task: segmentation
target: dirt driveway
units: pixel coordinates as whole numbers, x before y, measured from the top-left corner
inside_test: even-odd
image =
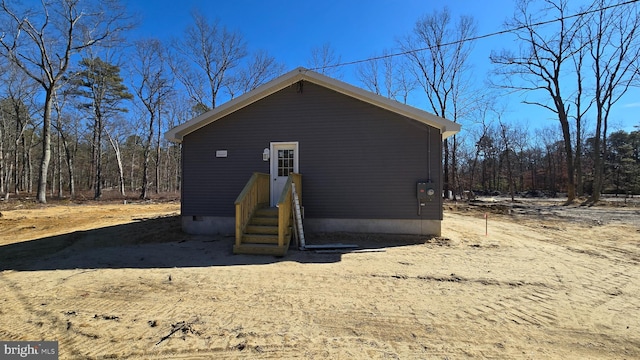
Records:
[[[557,208],[556,204],[480,205],[451,206],[445,213],[442,238],[310,234],[309,242],[357,243],[369,252],[339,253],[300,252],[292,248],[285,258],[231,255],[232,237],[186,236],[179,231],[178,203],[141,203],[55,206],[24,210],[3,210],[0,219],[0,340],[59,340],[61,359],[249,358],[418,359],[498,358],[511,359],[640,359],[640,239],[639,208],[615,207],[622,215],[605,221],[591,218],[594,210],[612,213],[612,208],[570,208]]]

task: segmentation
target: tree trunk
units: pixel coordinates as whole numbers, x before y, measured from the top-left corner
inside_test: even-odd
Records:
[[[32,159],[31,148],[33,143],[33,139],[35,132],[32,135],[30,143],[26,152],[26,155],[28,167],[28,171],[26,172],[27,188],[27,192],[31,193],[32,191],[33,193],[33,168]]]
[[[175,167],[175,171],[176,191],[181,192],[181,187],[182,189],[181,182],[181,145],[176,147]]]
[[[515,186],[513,172],[510,156],[510,154],[509,150],[507,150],[506,157],[506,161],[507,169],[508,173],[509,183],[508,185],[511,198],[511,201],[514,202],[515,200]]]
[[[6,172],[5,168],[6,164],[4,160],[4,138],[2,128],[3,130],[3,125],[2,127],[0,123],[0,193],[5,191],[5,172]],[[8,183],[6,187],[6,189],[8,194],[9,187]]]
[[[509,138],[506,127],[503,123],[500,123],[501,133],[505,147],[504,151],[506,164],[507,168],[508,182],[508,186],[512,202],[515,201],[515,192],[514,179],[511,161],[510,157],[511,149]]]
[[[147,199],[148,197],[148,170],[150,150],[150,144],[145,146],[144,152],[142,182],[142,187],[140,197],[142,199]]]
[[[42,151],[41,149],[42,158],[40,163],[37,193],[37,201],[41,203],[47,203],[46,197],[48,169],[51,156],[51,111],[53,99],[53,89],[47,89],[45,96],[43,124]]]
[[[444,191],[443,197],[448,200],[448,193],[450,188],[449,185],[449,156],[448,139],[444,139],[443,141],[444,155],[444,164],[443,166],[444,174],[443,192]]]
[[[575,186],[575,176],[574,165],[573,152],[569,125],[568,118],[564,110],[564,105],[558,107],[560,111],[558,113],[561,125],[564,141],[565,152],[568,182],[567,183],[567,203],[570,203],[574,201],[576,197]]]
[[[607,122],[606,120],[603,121],[604,116],[601,110],[601,106],[598,106],[598,118],[596,128],[596,133],[594,137],[594,181],[593,192],[589,202],[596,203],[600,200],[602,191],[603,189],[605,173],[605,161],[607,154],[606,144]]]
[[[16,133],[15,150],[13,160],[14,171],[13,176],[14,194],[18,195],[20,190],[20,186],[19,184],[20,180],[19,167],[19,148],[21,138],[24,144],[24,138],[19,130],[20,130],[20,122],[17,118],[16,125]],[[23,152],[25,150],[23,145]],[[24,168],[24,163],[23,166]]]
[[[26,191],[31,192],[30,179],[31,166],[30,157],[31,146],[27,146],[27,140],[23,133],[21,142],[22,150],[22,166],[21,181],[20,179],[21,186],[19,187],[22,191]]]
[[[154,135],[154,115],[155,114],[151,113],[151,118],[149,124],[149,130],[146,141],[144,146],[143,165],[142,186],[140,198],[143,199],[148,199],[148,175],[151,147]]]
[[[583,170],[582,167],[582,146],[581,141],[582,143],[581,130],[581,121],[579,118],[576,122],[576,147],[575,158],[576,180],[576,192],[577,196],[584,196]]]
[[[51,177],[49,181],[48,179],[48,184],[50,184],[50,195],[51,197],[55,196],[56,181],[55,180],[56,170],[55,151],[55,145],[52,150],[52,155],[53,161],[49,163],[51,164],[49,165],[53,167],[48,171]]]
[[[594,138],[593,152],[594,150],[593,160],[594,174],[592,194],[588,202],[595,203],[600,200],[600,194],[602,187],[604,167],[604,164],[601,152],[602,120],[602,113],[600,104],[597,104],[597,110],[596,131],[593,140]]]
[[[161,123],[162,123],[160,115],[159,114],[158,123],[158,130],[156,142],[156,148],[155,171],[155,184],[156,182],[155,190],[156,194],[159,194],[160,190],[160,162],[161,150],[160,146],[161,138]]]
[[[135,166],[135,155],[136,151],[135,146],[132,152],[131,164],[130,183],[130,189],[131,191],[135,191]]]
[[[63,193],[63,186],[62,165],[62,159],[61,138],[59,133],[58,132],[57,141],[57,146],[58,178],[58,197],[62,199]]]
[[[531,188],[533,189],[537,189],[536,173],[537,167],[537,163],[534,159],[531,164],[532,164],[531,177],[531,184],[532,182]]]
[[[482,188],[484,193],[486,193],[488,192],[488,188],[487,184],[488,180],[487,167],[487,162],[486,158],[483,162],[482,160]]]
[[[525,162],[523,152],[521,149],[519,160],[520,158],[519,165],[519,180],[520,184],[519,191],[524,193],[525,189]]]
[[[470,173],[469,178],[470,176],[469,182],[470,180],[469,189],[469,190],[473,191],[474,187],[474,178],[477,165],[478,155],[479,157],[479,151],[476,151],[472,164]]]
[[[126,196],[125,189],[125,184],[124,171],[120,148],[117,142],[112,138],[107,130],[107,135],[110,142],[114,151],[116,157],[119,175],[119,189],[120,193],[123,197]]]
[[[69,193],[71,198],[75,198],[75,184],[74,169],[73,154],[66,138],[63,134],[62,136],[62,142],[65,153],[66,160],[68,169],[69,181]]]
[[[94,124],[92,133],[91,152],[91,157],[89,165],[89,170],[87,180],[86,178],[88,189],[92,191],[95,184],[95,179],[97,155],[96,151],[97,137],[97,127],[96,120],[94,120]]]
[[[102,114],[100,113],[100,109],[95,109],[95,122],[94,137],[95,141],[94,147],[95,155],[95,166],[94,199],[98,199],[102,197],[102,139],[103,127]]]
[[[453,200],[457,202],[457,198],[456,193],[458,192],[459,188],[457,178],[457,140],[456,135],[453,135],[452,161],[452,169],[451,178],[452,176]]]

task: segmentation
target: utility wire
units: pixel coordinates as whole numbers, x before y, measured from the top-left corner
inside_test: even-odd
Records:
[[[353,65],[370,61],[375,61],[414,53],[429,50],[435,47],[447,46],[454,45],[466,42],[474,41],[517,31],[532,27],[536,27],[587,15],[598,12],[604,11],[618,7],[632,4],[637,2],[640,0],[630,0],[625,2],[611,5],[596,9],[586,11],[567,16],[520,26],[512,28],[476,36],[436,45],[389,54],[383,55],[357,60],[308,69],[313,71],[331,68]]]

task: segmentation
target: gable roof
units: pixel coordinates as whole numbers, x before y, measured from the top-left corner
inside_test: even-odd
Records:
[[[165,133],[165,138],[170,141],[180,143],[185,136],[221,118],[302,80],[316,84],[354,98],[407,117],[439,129],[444,139],[453,135],[460,131],[460,125],[451,121],[414,107],[409,106],[343,82],[301,67],[300,67],[275,79],[216,108],[200,115],[172,129]]]

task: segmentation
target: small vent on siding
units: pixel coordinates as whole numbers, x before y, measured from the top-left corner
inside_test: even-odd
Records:
[[[302,94],[303,92],[303,80],[301,80],[296,83],[296,92]]]

